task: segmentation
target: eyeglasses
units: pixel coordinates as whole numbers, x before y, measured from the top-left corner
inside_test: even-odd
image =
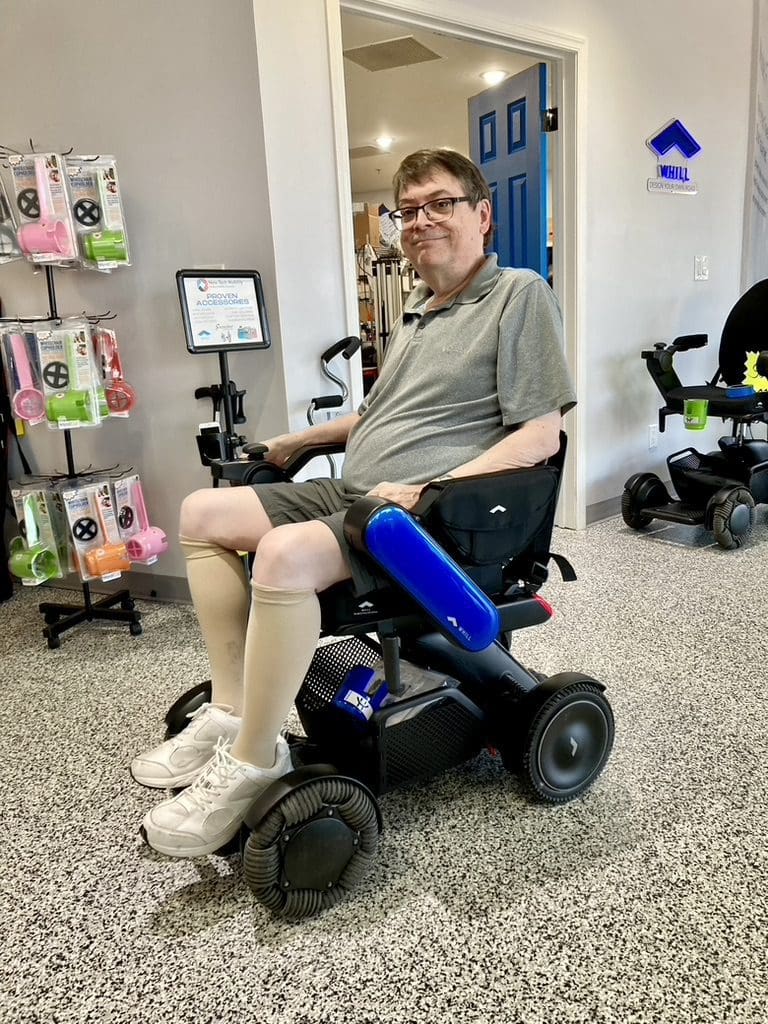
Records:
[[[453,215],[455,204],[463,202],[472,202],[468,196],[463,197],[439,198],[418,206],[406,207],[390,212],[389,217],[399,230],[414,226],[417,220],[419,211],[423,210],[427,220],[432,223],[438,223],[450,219]]]

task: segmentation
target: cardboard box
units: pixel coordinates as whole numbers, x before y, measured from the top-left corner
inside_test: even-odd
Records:
[[[366,203],[362,212],[353,213],[354,225],[355,249],[361,249],[368,241],[374,248],[380,245],[380,232],[378,207]]]

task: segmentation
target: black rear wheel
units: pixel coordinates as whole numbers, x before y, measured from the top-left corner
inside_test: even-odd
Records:
[[[630,491],[626,490],[622,493],[621,510],[622,517],[626,525],[632,529],[638,530],[642,529],[650,524],[652,520],[651,516],[636,507],[635,501]]]
[[[644,510],[668,504],[671,499],[668,491],[657,475],[652,473],[640,473],[628,478],[622,496],[621,509],[622,517],[626,525],[633,529],[638,530],[648,526],[654,517]]]
[[[533,718],[523,745],[521,774],[528,787],[539,800],[551,803],[564,803],[577,797],[591,786],[602,770],[610,754],[614,738],[614,718],[609,704],[597,683],[576,682],[557,690],[548,697]]]

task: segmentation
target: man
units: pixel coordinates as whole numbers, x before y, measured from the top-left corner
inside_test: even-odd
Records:
[[[533,271],[499,270],[495,256],[484,256],[484,243],[491,230],[490,189],[472,162],[450,150],[422,150],[405,159],[394,177],[395,223],[402,228],[402,247],[421,277],[390,340],[380,377],[356,414],[267,441],[269,460],[282,466],[299,446],[310,442],[347,441],[342,480],[196,491],[182,504],[180,530],[191,592],[212,667],[212,699],[178,736],[133,761],[131,771],[139,783],[160,788],[190,786],[185,792],[156,806],[143,820],[149,845],[171,856],[194,857],[215,851],[236,833],[250,804],[268,784],[292,769],[288,747],[279,733],[312,658],[320,630],[319,591],[351,577],[359,593],[371,588],[365,564],[347,547],[342,527],[345,511],[358,495],[373,493],[411,509],[428,481],[447,475],[457,477],[538,464],[558,450],[561,416],[576,403],[563,358],[559,309],[547,284]],[[238,550],[256,551],[250,589]]]

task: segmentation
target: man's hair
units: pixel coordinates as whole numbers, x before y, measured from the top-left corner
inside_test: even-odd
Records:
[[[423,149],[415,152],[403,159],[393,178],[393,186],[396,207],[400,205],[400,197],[405,188],[412,184],[420,184],[428,178],[437,170],[445,171],[455,177],[461,184],[464,192],[474,208],[481,199],[491,200],[489,186],[475,164],[465,156],[451,149],[441,148],[439,149]]]

